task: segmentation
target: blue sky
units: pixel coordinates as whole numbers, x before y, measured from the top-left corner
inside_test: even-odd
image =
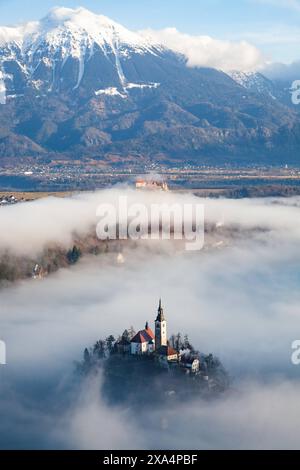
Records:
[[[42,0],[0,0],[0,25],[12,24],[31,19],[38,19],[45,15],[49,9],[55,6],[76,7],[81,6],[110,17],[132,30],[148,28],[157,29],[174,26],[180,31],[192,34],[205,34],[220,39],[240,40],[244,39],[259,47],[269,58],[275,61],[289,62],[300,59],[300,0],[93,0],[64,0],[58,1]]]

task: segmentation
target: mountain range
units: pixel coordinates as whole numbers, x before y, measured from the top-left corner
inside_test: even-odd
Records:
[[[297,163],[300,147],[300,116],[298,108],[292,104],[289,89],[257,72],[245,73],[236,70],[228,73],[216,69],[200,67],[188,67],[185,57],[142,35],[130,31],[104,16],[96,15],[85,9],[54,8],[45,18],[14,27],[0,27],[0,128],[0,165],[9,165],[21,162],[69,161],[76,160],[101,162],[105,165],[127,165],[159,162],[167,165],[196,164],[274,164]]]

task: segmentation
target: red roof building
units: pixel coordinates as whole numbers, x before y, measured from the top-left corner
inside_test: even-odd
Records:
[[[161,346],[156,352],[160,358],[164,360],[169,361],[177,360],[178,358],[178,352],[174,349],[168,345],[166,346]]]
[[[167,336],[167,325],[162,306],[160,299],[157,316],[155,322],[155,335],[147,322],[144,329],[135,334],[131,341],[131,354],[137,355],[144,354],[155,353],[156,358],[165,362],[172,361],[178,361],[178,352],[168,345]]]
[[[132,338],[131,343],[131,354],[138,354],[151,353],[154,351],[155,345],[155,338],[152,330],[149,327],[147,322],[145,328],[146,329],[140,331]]]

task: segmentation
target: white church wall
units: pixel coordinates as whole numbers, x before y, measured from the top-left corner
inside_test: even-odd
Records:
[[[140,344],[138,343],[131,343],[131,354],[136,355],[134,354],[139,354],[140,350]]]

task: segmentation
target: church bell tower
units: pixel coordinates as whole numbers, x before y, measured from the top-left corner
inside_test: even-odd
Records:
[[[165,319],[163,309],[161,304],[161,300],[160,298],[159,303],[157,317],[155,321],[155,350],[159,350],[161,346],[167,346],[167,323]]]

